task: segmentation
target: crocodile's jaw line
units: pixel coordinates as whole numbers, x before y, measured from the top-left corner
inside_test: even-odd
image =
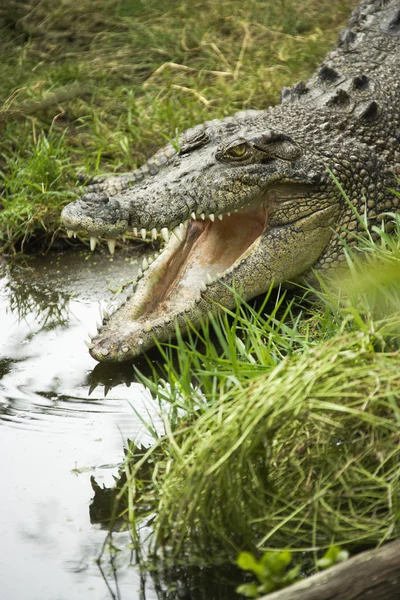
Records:
[[[222,285],[229,285],[229,280],[236,268],[254,252],[268,227],[268,215],[266,203],[262,203],[257,206],[226,215],[221,219],[190,220],[181,231],[182,241],[173,236],[158,257],[140,275],[134,294],[116,312],[106,319],[98,335],[92,339],[90,353],[96,360],[107,362],[130,360],[154,345],[155,340],[164,341],[175,331],[176,322],[184,328],[187,321],[197,325],[202,316],[206,317],[215,289]]]

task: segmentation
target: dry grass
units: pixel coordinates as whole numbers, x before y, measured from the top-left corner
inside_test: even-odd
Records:
[[[3,141],[0,162],[3,210],[0,214],[0,249],[20,249],[21,240],[43,235],[45,245],[52,238],[62,206],[71,199],[71,191],[76,185],[76,172],[125,171],[136,167],[169,138],[174,139],[179,132],[206,119],[224,116],[243,108],[264,108],[278,101],[280,88],[308,76],[334,41],[338,29],[346,19],[352,0],[337,0],[334,9],[328,0],[290,1],[266,4],[260,0],[241,0],[188,2],[177,0],[162,4],[154,1],[118,0],[34,0],[18,2],[11,0],[0,8],[0,29],[2,37],[2,61],[0,67],[0,123]],[[49,153],[43,144],[44,139],[55,152]]]

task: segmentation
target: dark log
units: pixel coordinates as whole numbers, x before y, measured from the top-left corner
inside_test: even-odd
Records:
[[[374,550],[363,552],[338,565],[310,577],[279,591],[266,595],[258,600],[400,600],[400,539]]]

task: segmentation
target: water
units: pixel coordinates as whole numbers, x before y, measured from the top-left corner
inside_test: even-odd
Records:
[[[129,437],[147,445],[151,441],[135,411],[147,417],[149,412],[156,419],[156,408],[148,392],[133,380],[132,366],[104,367],[91,358],[83,341],[99,319],[99,306],[115,299],[113,292],[134,277],[138,264],[130,257],[119,255],[112,259],[108,254],[77,252],[50,255],[9,269],[4,267],[0,274],[0,452],[2,457],[0,507],[0,595],[8,600],[99,600],[117,598],[134,600],[142,597],[140,573],[131,565],[128,532],[117,533],[113,541],[126,550],[118,557],[118,572],[113,574],[110,564],[105,561],[102,572],[96,562],[105,540],[106,532],[99,525],[90,523],[89,507],[94,494],[90,480],[93,475],[99,485],[113,486],[118,464],[123,458],[124,441]],[[159,597],[151,581],[146,584],[145,598],[149,600]]]

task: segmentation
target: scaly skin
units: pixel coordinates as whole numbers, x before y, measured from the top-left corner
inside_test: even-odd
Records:
[[[188,320],[196,325],[220,304],[232,308],[236,301],[231,288],[237,289],[245,300],[269,290],[270,285],[311,277],[312,272],[326,271],[344,260],[343,241],[354,244],[354,233],[362,230],[353,208],[346,201],[332,178],[332,172],[359,213],[366,212],[370,224],[382,222],[385,213],[398,211],[399,200],[388,188],[400,190],[395,174],[400,174],[400,0],[364,0],[354,12],[336,47],[309,81],[283,90],[281,105],[265,111],[246,111],[225,119],[210,121],[187,131],[181,136],[179,153],[169,145],[160,151],[138,171],[111,179],[97,178],[89,185],[89,193],[65,208],[61,217],[69,230],[86,229],[94,239],[101,235],[109,239],[113,251],[113,239],[128,230],[169,238],[171,230],[175,232],[162,254],[149,266],[145,260],[145,274],[138,282],[133,296],[111,316],[107,316],[98,334],[90,344],[90,352],[98,361],[119,361],[131,359],[154,345],[154,337],[162,341],[175,334],[176,322],[184,330]]]

